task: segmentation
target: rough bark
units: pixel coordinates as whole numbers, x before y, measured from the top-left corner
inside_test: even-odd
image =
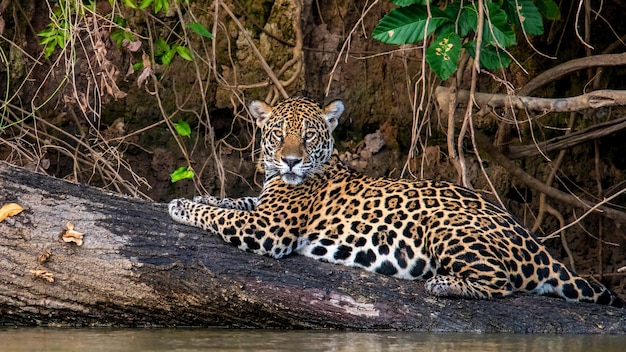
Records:
[[[564,112],[581,111],[587,109],[595,109],[612,106],[622,106],[626,105],[626,91],[616,90],[599,90],[573,97],[563,98],[544,98],[502,94],[480,93],[475,93],[473,98],[475,103],[482,108],[486,107],[497,108],[512,108],[520,110],[543,112]],[[449,106],[452,99],[450,89],[447,87],[440,86],[435,89],[435,93],[439,106],[445,107]],[[470,95],[470,91],[466,90],[457,90],[455,99],[460,102],[468,102]]]
[[[28,325],[201,326],[224,326],[292,328],[391,329],[423,331],[542,332],[561,333],[626,333],[626,311],[592,304],[569,304],[555,298],[521,295],[506,299],[487,301],[435,298],[426,295],[422,283],[394,279],[352,268],[317,262],[301,256],[293,256],[280,261],[243,252],[197,229],[175,224],[168,217],[165,205],[133,199],[34,173],[0,162],[0,204],[15,202],[24,206],[25,211],[0,223],[0,325]],[[74,222],[75,230],[85,233],[83,246],[62,242],[59,237],[68,221]],[[30,270],[45,270],[54,275],[54,283],[35,277]],[[53,254],[43,264],[37,259],[47,249]]]

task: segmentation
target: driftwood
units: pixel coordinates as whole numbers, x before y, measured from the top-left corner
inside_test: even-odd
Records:
[[[517,95],[482,93],[474,93],[474,102],[482,108],[511,108],[524,111],[549,112],[564,112],[581,111],[587,109],[596,109],[604,107],[617,106],[622,106],[626,105],[626,91],[620,90],[599,90],[573,97],[563,98],[543,98]],[[447,87],[440,86],[435,89],[435,96],[439,105],[443,107],[448,106],[452,99],[450,89]],[[457,90],[456,101],[464,103],[469,101],[470,93],[468,90]]]
[[[317,262],[305,257],[293,256],[280,261],[243,252],[197,229],[176,224],[169,219],[165,205],[134,199],[35,173],[0,162],[0,205],[14,201],[25,208],[24,212],[0,222],[0,325],[137,326],[216,326],[296,328],[383,329],[426,331],[535,332],[564,333],[626,333],[626,310],[590,304],[570,304],[555,298],[519,294],[507,299],[485,301],[429,297],[425,292],[422,283],[394,279],[352,268]],[[60,240],[68,222],[73,222],[75,231],[84,233],[82,246]]]

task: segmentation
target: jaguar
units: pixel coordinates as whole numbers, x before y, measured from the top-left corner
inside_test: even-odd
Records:
[[[625,304],[614,292],[599,284],[587,280],[576,274],[554,258],[536,236],[513,215],[478,192],[455,184],[436,180],[413,180],[369,177],[358,173],[343,164],[333,152],[334,140],[331,134],[344,110],[344,104],[338,99],[323,107],[308,98],[297,97],[287,99],[273,106],[260,101],[251,101],[249,109],[261,131],[261,147],[260,166],[266,175],[259,197],[217,198],[209,195],[186,199],[174,199],[169,204],[169,213],[175,221],[201,228],[246,251],[278,258],[296,253],[327,262],[363,268],[370,271],[403,279],[425,281],[425,288],[430,295],[480,299],[501,298],[519,291],[560,297],[568,301],[589,302],[623,308]]]

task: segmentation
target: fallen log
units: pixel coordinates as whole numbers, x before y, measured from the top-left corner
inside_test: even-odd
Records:
[[[0,161],[0,204],[18,203],[26,210],[0,222],[0,325],[75,326],[210,326],[282,328],[389,329],[395,330],[540,333],[626,333],[626,310],[591,304],[573,304],[544,296],[518,295],[507,299],[484,301],[460,299],[435,298],[426,294],[422,283],[400,280],[355,269],[316,261],[299,255],[277,260],[243,252],[198,229],[177,224],[170,220],[165,205],[131,198],[31,172]],[[73,223],[73,231],[84,233],[82,245],[62,240],[68,222]]]

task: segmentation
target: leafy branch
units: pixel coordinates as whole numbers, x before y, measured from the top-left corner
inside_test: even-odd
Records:
[[[478,41],[476,35],[479,24],[484,26],[480,43],[479,63],[481,67],[491,70],[508,67],[513,60],[505,50],[517,44],[515,29],[519,29],[529,35],[541,35],[544,30],[542,17],[551,20],[560,18],[558,6],[553,0],[518,0],[484,1],[486,17],[483,23],[479,23],[477,2],[472,1],[465,5],[463,1],[441,2],[443,7],[432,6],[441,3],[435,0],[391,0],[399,7],[391,11],[381,19],[373,31],[373,37],[382,42],[396,45],[424,42],[428,41],[429,36],[433,36],[426,50],[426,60],[429,66],[442,81],[448,78],[458,69],[458,63],[464,48],[472,58],[476,58]]]
[[[44,57],[49,58],[57,48],[64,48],[70,39],[72,31],[71,24],[73,14],[79,17],[85,17],[88,13],[96,13],[95,1],[90,1],[85,4],[81,1],[71,0],[59,0],[50,15],[51,22],[41,31],[37,35],[43,38],[39,43],[44,46]],[[194,61],[191,50],[179,41],[171,44],[162,39],[158,39],[154,42],[155,50],[154,55],[163,65],[168,66],[176,55],[188,61]],[[110,38],[120,47],[126,42],[136,42],[138,37],[132,30],[128,28],[126,19],[119,14],[115,14],[109,19],[116,28],[111,32]],[[144,10],[152,6],[155,16],[162,10],[167,13],[169,9],[169,0],[142,0],[138,6],[134,0],[109,0],[110,6],[122,5],[128,8]],[[185,25],[195,33],[213,40],[213,35],[201,22],[192,22]],[[174,0],[174,4],[181,2],[189,3],[189,0]],[[141,68],[141,61],[134,68]]]

